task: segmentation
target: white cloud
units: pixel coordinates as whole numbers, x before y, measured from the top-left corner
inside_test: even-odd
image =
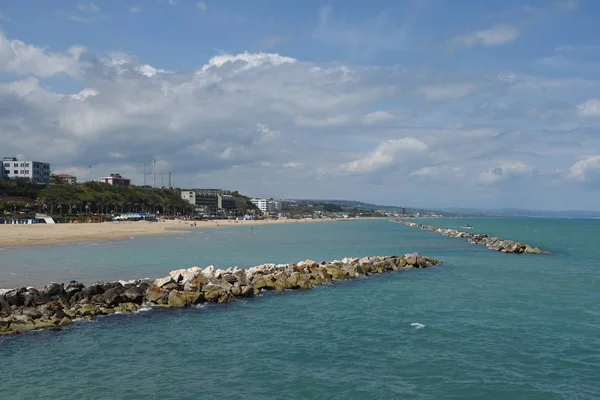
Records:
[[[478,186],[512,180],[533,189],[532,202],[554,198],[569,205],[573,198],[590,199],[582,191],[576,197],[555,189],[550,196],[540,188],[550,178],[542,173],[529,180],[538,171],[561,169],[560,184],[564,185],[575,157],[599,146],[597,119],[590,118],[582,125],[577,110],[591,117],[590,107],[574,108],[582,99],[596,99],[600,83],[589,79],[564,77],[550,78],[518,75],[509,71],[501,76],[400,67],[357,66],[341,63],[314,63],[275,53],[219,54],[187,70],[164,69],[164,65],[142,63],[135,55],[119,52],[88,54],[82,61],[82,46],[59,52],[0,36],[0,71],[7,76],[0,84],[0,141],[4,154],[20,154],[50,162],[53,170],[74,171],[93,165],[94,177],[120,171],[139,183],[143,182],[143,166],[156,157],[172,170],[178,186],[212,186],[236,189],[253,196],[295,197],[350,198],[400,204],[419,198],[418,205],[439,201],[426,195],[439,190],[439,198],[453,198],[456,202],[502,201],[480,197],[487,189]],[[78,89],[64,94],[53,80],[42,79],[65,73]],[[560,109],[568,110],[559,120],[540,118],[529,111],[549,112]],[[570,172],[576,182],[582,162]],[[589,181],[592,172],[589,168],[584,181]]]
[[[196,4],[196,8],[201,11],[204,12],[206,12],[208,7],[207,8],[207,3],[204,1],[198,1]]]
[[[416,91],[426,99],[432,101],[440,101],[456,99],[467,96],[469,94],[475,91],[477,87],[475,84],[467,83],[459,83],[453,84],[432,85],[421,87]]]
[[[570,168],[567,177],[569,179],[579,181],[584,181],[588,176],[592,172],[597,172],[600,168],[600,155],[593,155],[582,159],[573,164]]]
[[[350,122],[350,117],[343,115],[337,115],[324,118],[318,118],[298,117],[296,120],[296,124],[300,126],[315,127],[330,127],[341,126],[346,124]]]
[[[258,135],[255,139],[255,142],[260,143],[266,143],[273,142],[280,138],[281,134],[279,131],[274,130],[270,128],[266,124],[262,124],[258,123],[260,124],[256,124],[256,131]]]
[[[363,116],[363,123],[369,125],[373,125],[401,120],[405,120],[411,118],[412,114],[411,110],[403,109],[397,109],[395,110],[380,110],[369,113]]]
[[[407,156],[425,153],[428,151],[428,146],[419,139],[410,137],[401,139],[389,140],[381,143],[376,149],[364,156],[356,160],[342,164],[337,169],[337,173],[344,175],[359,175],[372,173],[392,165],[397,162],[399,156]]]
[[[238,62],[241,66],[241,70],[246,70],[258,67],[270,65],[276,66],[288,63],[294,63],[298,60],[290,57],[281,56],[276,53],[253,53],[246,52],[236,55],[224,54],[210,58],[209,63],[202,66],[202,73],[210,69],[210,68],[219,67],[229,63],[233,64]]]
[[[479,179],[480,182],[487,185],[492,185],[509,179],[515,177],[530,175],[534,170],[534,168],[519,161],[507,161],[498,166],[480,174]]]
[[[83,23],[88,23],[93,21],[102,19],[106,18],[99,6],[92,2],[87,3],[80,3],[75,6],[79,14],[69,16],[68,19],[78,22]]]
[[[90,3],[81,3],[76,5],[76,7],[80,12],[85,13],[99,13],[101,10],[97,5],[92,2],[88,2]]]
[[[137,13],[141,11],[141,7],[139,6],[134,6],[130,8],[130,12],[133,13]]]
[[[79,58],[84,49],[80,46],[73,46],[68,52],[68,54],[52,53],[43,48],[23,43],[21,40],[9,40],[0,30],[0,73],[15,73],[21,75],[26,75],[30,74],[42,77],[49,77],[61,73],[67,73],[73,75],[77,73],[79,65]]]
[[[455,36],[451,41],[452,44],[460,46],[473,47],[478,45],[489,46],[495,46],[504,45],[516,41],[520,35],[520,31],[516,26],[510,25],[497,25],[490,28],[476,31],[461,35]]]
[[[299,168],[303,166],[305,164],[298,162],[290,162],[283,164],[283,167],[286,168]]]
[[[592,98],[583,103],[578,105],[577,109],[580,116],[590,118],[596,118],[600,117],[600,98]]]

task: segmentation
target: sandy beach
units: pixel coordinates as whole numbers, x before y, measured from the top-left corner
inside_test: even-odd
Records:
[[[72,224],[47,224],[13,225],[8,224],[0,225],[0,247],[30,246],[59,244],[80,242],[121,239],[139,236],[176,235],[191,233],[190,227],[195,221],[169,220],[163,222],[149,222],[145,221],[131,222],[115,222]],[[251,226],[273,224],[286,224],[309,223],[339,221],[330,219],[310,219],[306,220],[286,219],[273,220],[242,221],[228,220],[197,221],[194,229],[202,228],[203,229],[242,225]],[[355,219],[345,219],[340,221],[357,220]]]

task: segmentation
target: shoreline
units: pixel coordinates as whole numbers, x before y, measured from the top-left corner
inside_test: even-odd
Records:
[[[291,224],[346,221],[353,221],[379,219],[384,218],[349,218],[347,219],[288,219],[266,220],[220,220],[196,221],[196,226],[190,226],[195,221],[183,220],[167,220],[163,222],[150,222],[146,221],[128,222],[113,222],[70,224],[42,224],[20,225],[4,224],[0,226],[0,248],[11,248],[33,246],[41,246],[76,243],[117,240],[125,239],[138,236],[145,236],[181,235],[194,233],[191,229],[206,229],[235,226],[255,226],[281,224]]]

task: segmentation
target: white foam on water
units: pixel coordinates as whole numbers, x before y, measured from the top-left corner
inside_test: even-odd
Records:
[[[203,309],[207,307],[207,305],[205,304],[197,304],[192,307],[198,309]]]
[[[420,329],[425,327],[425,325],[417,322],[413,322],[415,323],[411,323],[411,326],[415,327],[415,329]]]

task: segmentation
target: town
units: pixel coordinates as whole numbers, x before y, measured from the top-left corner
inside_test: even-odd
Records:
[[[28,223],[94,222],[132,220],[153,220],[164,218],[205,219],[228,219],[247,220],[281,218],[302,219],[420,216],[419,211],[396,207],[381,210],[372,205],[338,204],[334,201],[282,199],[248,197],[234,190],[197,188],[179,188],[172,185],[172,176],[169,170],[168,184],[157,187],[155,176],[152,185],[133,185],[132,180],[117,173],[110,173],[95,179],[89,178],[84,182],[79,182],[78,177],[64,173],[53,173],[49,163],[29,160],[21,160],[16,157],[3,157],[0,167],[0,223]],[[433,212],[425,215],[436,216]]]

